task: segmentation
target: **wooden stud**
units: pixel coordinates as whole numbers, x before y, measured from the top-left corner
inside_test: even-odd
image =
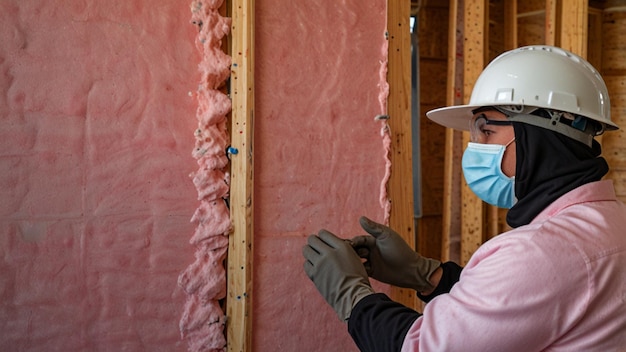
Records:
[[[560,23],[559,39],[558,46],[570,51],[584,58],[587,56],[588,11],[588,0],[571,0],[567,1],[560,1],[560,15],[557,21]]]
[[[416,221],[416,248],[421,255],[432,258],[440,259],[442,252],[442,237],[440,236],[442,229],[443,201],[444,187],[442,180],[444,176],[445,146],[445,138],[446,128],[431,121],[424,112],[433,108],[446,105],[446,80],[442,80],[448,68],[448,47],[441,42],[448,41],[449,33],[448,23],[449,19],[449,4],[432,0],[422,1],[418,12],[413,13],[417,18],[417,27],[413,36],[414,41],[416,34],[419,39],[419,76],[418,80],[419,104],[415,110],[419,111],[419,116],[412,116],[419,128],[419,132],[413,125],[413,132],[417,131],[418,135],[421,164],[429,166],[421,168],[421,215]]]
[[[602,10],[590,7],[588,10],[588,20],[589,22],[587,38],[588,47],[586,60],[599,71],[602,72],[602,44],[603,40],[602,19]]]
[[[232,0],[231,5],[232,22],[231,33],[232,50],[231,85],[232,115],[231,120],[231,145],[238,150],[237,154],[232,154],[231,161],[230,210],[233,229],[229,241],[227,273],[227,299],[226,303],[227,323],[227,350],[231,352],[252,351],[252,328],[253,232],[253,132],[254,98],[253,90],[254,82],[254,0]]]
[[[388,49],[388,69],[387,78],[390,88],[388,100],[388,109],[391,144],[390,157],[392,168],[387,191],[391,202],[391,211],[389,221],[390,227],[396,230],[411,247],[415,249],[415,234],[413,218],[413,187],[412,182],[406,182],[412,179],[412,161],[411,152],[412,148],[411,119],[411,61],[410,54],[411,50],[410,29],[409,21],[411,3],[407,1],[387,1],[387,28],[389,44]],[[415,293],[411,290],[392,286],[390,294],[392,299],[407,306],[416,308],[417,304]]]
[[[491,59],[504,52],[518,47],[519,34],[518,27],[522,27],[522,35],[527,33],[525,26],[532,22],[527,20],[533,18],[545,15],[545,10],[540,10],[539,7],[544,5],[533,2],[524,1],[518,6],[518,0],[516,0],[498,2],[502,8],[501,12],[492,12],[490,15],[491,31],[504,33],[503,39],[502,43],[491,40],[489,43],[490,50],[489,51],[492,55]],[[490,239],[508,230],[508,225],[506,225],[506,217],[508,210],[489,205],[485,205],[486,211],[486,239]],[[520,14],[520,10],[527,11]]]
[[[559,25],[561,25],[557,22],[558,16],[558,0],[547,0],[546,3],[545,33],[545,45],[557,46],[557,37],[560,32]]]
[[[487,0],[466,0],[464,4],[465,19],[464,26],[464,81],[463,88],[464,101],[468,102],[473,86],[485,65],[487,52],[486,48],[487,38]],[[485,241],[484,219],[485,215],[483,202],[464,184],[461,191],[462,197],[461,264],[465,265],[473,253]],[[469,142],[469,132],[463,132],[463,139],[464,146]]]
[[[451,254],[451,242],[453,227],[452,223],[453,191],[453,170],[455,161],[453,157],[454,143],[454,131],[448,127],[446,130],[446,136],[444,160],[444,192],[442,222],[442,251],[441,260],[445,262],[450,260]],[[456,53],[457,49],[456,40],[456,35],[458,11],[458,1],[450,0],[449,15],[448,59],[447,72],[446,105],[453,105],[455,101]]]
[[[462,148],[462,134],[447,127],[445,138],[444,169],[443,186],[444,190],[442,222],[442,248],[441,261],[459,260],[459,256],[457,244],[461,226],[459,216],[460,191],[459,184],[460,159],[455,151]],[[462,26],[462,16],[459,16],[459,7],[463,5],[456,0],[449,0],[449,24],[446,101],[446,105],[450,106],[462,103],[456,90],[460,89],[458,79],[460,75],[458,63],[458,42],[461,42],[457,29]]]
[[[588,33],[586,37],[587,43],[587,61],[600,72],[603,72],[602,63],[603,33],[604,35],[603,26],[603,12],[601,9],[589,7],[588,10]],[[604,135],[596,136],[595,140],[602,145]]]
[[[500,229],[499,225],[500,221],[500,209],[495,206],[486,204],[484,205],[486,214],[485,219],[485,224],[484,229],[485,227],[484,240],[490,239],[500,234]]]
[[[513,0],[511,1],[505,1],[504,4],[504,49],[509,50],[513,49],[517,47],[518,39],[517,0]]]
[[[601,70],[610,95],[611,107],[611,120],[620,126],[620,130],[603,133],[602,144],[603,154],[611,169],[605,178],[613,180],[616,193],[621,201],[626,202],[626,49],[626,38],[624,34],[626,30],[626,4],[623,0],[619,1],[615,0],[603,4],[602,21],[602,43]]]

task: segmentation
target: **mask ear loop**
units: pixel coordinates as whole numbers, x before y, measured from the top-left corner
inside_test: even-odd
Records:
[[[500,171],[502,174],[503,175],[510,178],[514,180],[515,179],[515,175],[513,176],[507,176],[502,169],[502,164],[504,156],[504,152],[503,151],[500,161],[500,168],[499,166]],[[513,139],[504,145],[504,151],[506,151],[506,150],[510,144],[512,144],[516,140],[514,136]]]

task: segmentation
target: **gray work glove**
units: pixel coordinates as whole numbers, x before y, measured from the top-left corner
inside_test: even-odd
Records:
[[[360,259],[348,241],[344,240],[325,230],[321,230],[318,234],[309,236],[307,243],[303,248],[302,252],[305,259],[304,270],[327,302],[336,312],[340,320],[347,321],[353,308],[363,297],[375,293],[369,282],[367,273]]]
[[[360,257],[365,259],[364,265],[369,276],[379,281],[400,287],[409,288],[422,292],[433,289],[433,285],[429,281],[431,274],[441,265],[440,261],[423,257],[416,252],[393,230],[388,227],[373,221],[365,217],[359,219],[362,228],[372,236],[357,236],[350,241]]]

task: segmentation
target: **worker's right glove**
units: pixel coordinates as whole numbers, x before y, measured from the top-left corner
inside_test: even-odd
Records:
[[[423,257],[416,252],[393,230],[388,227],[373,221],[365,217],[359,219],[362,228],[372,236],[356,236],[351,241],[353,246],[361,258],[365,259],[364,265],[369,276],[379,281],[400,287],[413,289],[419,292],[429,291],[434,287],[429,281],[431,274],[441,265],[440,261]]]
[[[348,241],[344,240],[325,230],[320,230],[317,235],[308,236],[307,244],[303,248],[302,252],[305,259],[304,268],[307,275],[313,282],[320,293],[337,314],[340,320],[344,321],[348,320],[355,305],[363,298],[374,293],[365,270],[360,259],[355,252]]]

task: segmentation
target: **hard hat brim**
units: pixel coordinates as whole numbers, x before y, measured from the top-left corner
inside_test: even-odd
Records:
[[[480,107],[475,105],[459,105],[453,106],[443,107],[431,110],[426,113],[427,117],[434,122],[443,126],[457,130],[464,131],[469,131],[469,123],[473,115],[472,111]]]
[[[475,104],[471,105],[462,105],[443,107],[431,110],[426,113],[427,117],[434,122],[443,126],[457,130],[464,131],[469,131],[469,122],[473,116],[472,111],[481,107],[488,106],[486,105],[478,105]],[[610,131],[619,129],[619,126],[609,120],[603,121],[602,122],[607,130]]]

